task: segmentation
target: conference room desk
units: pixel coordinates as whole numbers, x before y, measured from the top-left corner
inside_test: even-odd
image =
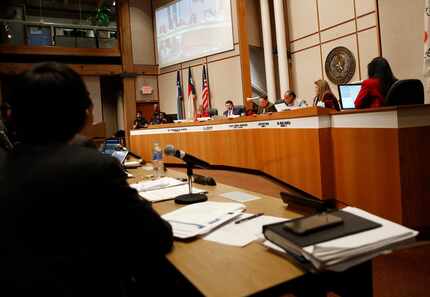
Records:
[[[391,107],[337,113],[332,110],[313,107],[265,115],[216,120],[205,122],[182,123],[153,126],[147,129],[131,130],[131,150],[140,154],[147,160],[151,159],[152,142],[159,141],[162,147],[169,144],[205,160],[212,164],[260,171],[320,199],[336,198],[339,202],[362,208],[378,215],[405,225],[422,230],[430,228],[430,217],[426,214],[430,206],[430,132],[430,105]],[[173,163],[181,163],[181,161],[167,156],[164,162]]]
[[[289,260],[270,251],[259,243],[254,242],[242,248],[225,245],[198,238],[190,241],[175,241],[173,251],[168,254],[167,258],[184,277],[204,296],[248,296],[261,293],[265,296],[272,296],[269,290],[284,285],[282,290],[291,290],[291,283],[305,285],[315,285],[317,281],[322,281],[324,286],[330,282],[334,283],[333,290],[342,290],[342,285],[349,284],[347,289],[356,290],[367,293],[353,296],[372,296],[372,273],[370,261],[351,270],[346,273],[326,274],[320,277],[309,274]],[[263,212],[264,214],[278,217],[293,218],[300,216],[299,214],[288,210],[280,199],[252,192],[242,189],[218,183],[215,187],[198,185],[197,186],[208,191],[208,201],[234,202],[223,197],[219,194],[235,191],[240,191],[262,198],[257,200],[246,202],[246,212],[255,213]],[[171,200],[152,204],[154,208],[161,215],[184,206],[176,204]],[[130,183],[139,182],[146,172],[140,168],[129,171],[138,178],[129,179]],[[180,172],[169,169],[167,172],[169,176],[178,177],[185,177],[185,173]],[[360,281],[356,282],[359,276]]]

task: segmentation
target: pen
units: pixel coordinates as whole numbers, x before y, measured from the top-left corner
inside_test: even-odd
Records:
[[[264,213],[259,213],[255,214],[245,218],[237,220],[236,222],[235,220],[235,224],[237,224],[253,219],[260,216],[264,215]]]

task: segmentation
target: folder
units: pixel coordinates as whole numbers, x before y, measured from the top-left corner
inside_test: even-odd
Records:
[[[299,235],[289,232],[282,227],[282,223],[267,225],[263,230],[265,237],[272,243],[283,250],[300,257],[301,256],[308,260],[315,268],[319,270],[342,271],[348,268],[373,258],[378,255],[394,249],[399,249],[414,241],[418,232],[403,226],[374,215],[360,209],[352,207],[345,207],[344,209],[331,213],[343,218],[345,224],[333,226],[327,229],[323,229],[314,233],[303,235]]]
[[[293,233],[284,227],[285,222],[277,223],[264,226],[263,231],[266,238],[288,251],[294,252],[298,255],[301,255],[301,249],[304,247],[353,234],[376,228],[382,225],[350,213],[340,210],[329,213],[335,216],[339,217],[343,219],[343,224],[338,225],[307,234],[301,235]],[[299,218],[294,220],[290,220],[289,223],[296,221],[302,220],[305,218]]]

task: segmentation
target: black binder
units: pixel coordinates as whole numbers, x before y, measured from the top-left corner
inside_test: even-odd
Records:
[[[263,226],[263,233],[266,238],[267,239],[287,251],[295,253],[297,255],[301,255],[302,248],[308,246],[353,234],[376,228],[382,226],[380,224],[358,216],[341,210],[337,210],[329,213],[343,219],[343,224],[337,225],[311,233],[302,235],[296,234],[284,228],[285,222],[276,223]],[[297,220],[301,220],[301,218],[296,219]]]

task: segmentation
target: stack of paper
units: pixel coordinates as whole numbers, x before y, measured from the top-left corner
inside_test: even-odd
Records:
[[[173,199],[178,196],[189,193],[189,187],[186,183],[170,177],[165,177],[155,180],[145,181],[135,184],[129,185],[136,189],[141,197],[151,202],[156,202],[168,200]],[[204,190],[193,187],[192,190],[193,193],[204,193]]]
[[[135,188],[138,192],[155,190],[164,188],[178,185],[183,184],[185,184],[185,182],[169,177],[164,177],[159,179],[153,180],[144,181],[134,184],[129,185],[133,188]]]
[[[393,249],[397,248],[413,239],[419,232],[405,227],[371,214],[358,208],[351,207],[347,207],[342,210],[375,222],[381,224],[381,227],[331,240],[308,246],[303,248],[301,254],[308,260],[318,269],[323,270],[342,271],[348,268],[368,260],[378,255],[388,252]],[[272,243],[264,242],[266,246],[273,248]]]
[[[213,230],[223,224],[239,216],[245,209],[245,205],[238,203],[227,203],[207,201],[209,202],[198,203],[186,206],[164,215],[162,217],[170,223],[172,227],[174,236],[181,239],[194,237],[195,236],[205,234]]]
[[[140,192],[139,191],[139,195],[143,198],[151,202],[158,202],[173,199],[180,195],[189,194],[189,188],[188,184],[179,184],[181,185],[167,187],[160,189],[148,191]],[[198,188],[193,187],[192,189],[192,193],[207,193],[206,191]]]
[[[357,257],[362,257],[363,261],[367,260],[388,249],[394,248],[396,243],[404,242],[417,236],[418,232],[395,223],[384,219],[357,208],[348,207],[343,210],[381,224],[382,227],[344,237],[310,246],[304,248],[304,256],[308,258],[317,267],[328,267],[352,259],[357,262]]]

